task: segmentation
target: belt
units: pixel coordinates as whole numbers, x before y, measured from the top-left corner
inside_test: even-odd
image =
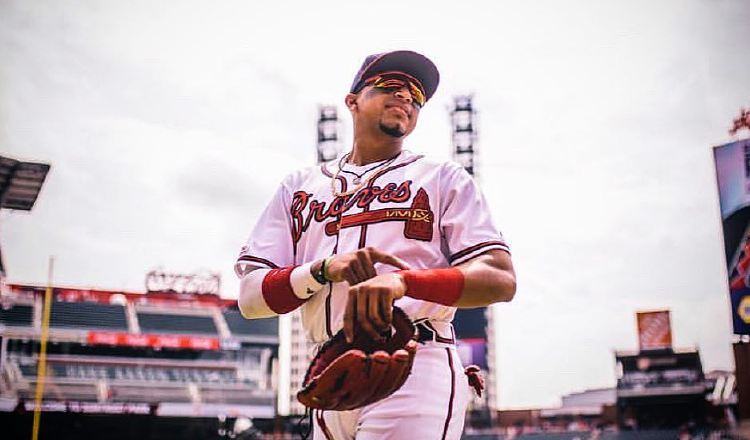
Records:
[[[452,323],[437,321],[433,322],[425,319],[414,322],[418,332],[417,341],[421,343],[431,341],[449,344],[455,344],[455,335]]]

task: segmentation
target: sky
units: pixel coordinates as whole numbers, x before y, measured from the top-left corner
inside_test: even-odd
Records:
[[[405,142],[407,149],[448,160],[451,153],[448,108],[454,95],[473,93],[479,126],[479,178],[497,224],[512,247],[519,288],[513,302],[495,306],[500,408],[554,407],[565,393],[615,385],[614,350],[637,349],[635,314],[638,310],[671,309],[674,346],[700,349],[704,370],[733,369],[731,320],[712,147],[732,140],[727,131],[742,107],[750,107],[749,3],[745,1],[505,1],[255,2],[201,1],[69,2],[0,0],[0,155],[53,165],[33,211],[0,213],[0,242],[9,282],[44,284],[49,256],[55,256],[54,283],[62,285],[143,291],[146,272],[153,269],[184,273],[202,270],[221,272],[223,297],[237,297],[238,281],[231,270],[238,251],[281,179],[292,170],[314,163],[318,105],[337,105],[342,119],[343,148],[351,148],[351,122],[342,101],[364,56],[386,50],[411,49],[428,55],[441,71],[441,85],[421,114],[417,129]]]

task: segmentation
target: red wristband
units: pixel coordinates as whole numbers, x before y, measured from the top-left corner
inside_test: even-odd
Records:
[[[262,282],[262,294],[265,301],[269,308],[274,312],[278,314],[284,314],[294,310],[303,304],[306,300],[296,296],[292,288],[290,280],[290,274],[295,268],[294,266],[280,269],[272,269],[264,278]]]
[[[406,270],[397,272],[403,276],[407,288],[406,295],[414,298],[450,306],[454,306],[462,294],[464,283],[464,275],[459,269],[452,267],[451,268],[416,270]]]

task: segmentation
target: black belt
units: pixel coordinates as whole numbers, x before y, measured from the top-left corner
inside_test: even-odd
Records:
[[[417,329],[418,334],[417,339],[418,342],[423,343],[429,341],[433,341],[443,343],[451,344],[455,344],[455,339],[452,333],[447,337],[441,336],[431,323],[427,319],[422,321],[415,322],[415,326]]]

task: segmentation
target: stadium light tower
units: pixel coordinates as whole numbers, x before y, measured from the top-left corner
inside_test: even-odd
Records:
[[[450,110],[452,130],[453,158],[467,170],[474,178],[478,177],[475,161],[477,135],[475,119],[476,112],[473,106],[473,95],[461,95],[454,97],[453,107]]]
[[[317,146],[317,162],[321,163],[329,161],[337,157],[340,151],[339,136],[339,123],[336,106],[325,105],[319,107]]]

